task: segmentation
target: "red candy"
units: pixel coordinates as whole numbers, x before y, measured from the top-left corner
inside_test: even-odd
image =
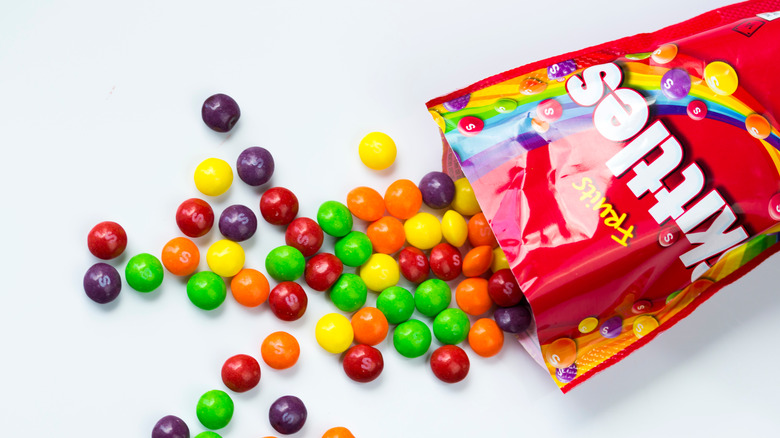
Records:
[[[189,237],[201,237],[208,233],[214,224],[214,213],[211,207],[206,201],[196,198],[192,198],[185,201],[178,207],[176,215],[176,222],[182,233]]]
[[[694,120],[702,120],[706,117],[707,113],[707,107],[705,103],[699,100],[692,100],[687,106],[687,113],[690,118]]]
[[[561,117],[563,110],[562,106],[557,100],[553,99],[548,99],[539,103],[537,110],[537,114],[536,118],[549,123],[556,121]]]
[[[288,189],[281,187],[275,187],[266,191],[262,196],[260,202],[260,209],[262,217],[269,223],[275,225],[286,225],[293,221],[298,212],[299,206],[297,197]]]
[[[125,250],[127,243],[127,236],[124,229],[117,223],[109,221],[105,221],[98,224],[90,230],[87,241],[89,250],[94,256],[104,260],[108,260],[118,257]]]
[[[288,226],[285,235],[286,244],[297,249],[302,253],[304,257],[309,257],[317,253],[324,241],[324,236],[322,228],[313,220],[309,218],[301,217],[293,220]]]
[[[344,357],[343,366],[345,372],[349,378],[357,382],[364,383],[370,382],[376,379],[382,372],[384,365],[382,354],[378,349],[364,344],[360,344],[354,346],[349,349]]]
[[[342,261],[332,254],[328,253],[320,253],[309,259],[306,263],[304,274],[304,278],[308,286],[317,291],[324,291],[330,288],[342,274],[343,269],[343,265]]]
[[[294,282],[288,281],[280,283],[271,290],[268,301],[272,312],[280,319],[284,321],[295,321],[303,316],[307,307],[308,300],[305,292],[301,286]]]
[[[493,302],[500,307],[511,307],[520,303],[524,296],[515,278],[510,269],[501,269],[493,274],[488,281],[488,293]]]
[[[257,386],[261,377],[261,370],[258,361],[252,357],[244,354],[239,354],[228,359],[224,364],[222,368],[221,374],[223,382],[228,388],[235,392],[240,393],[245,392]]]
[[[465,136],[474,136],[478,134],[483,129],[484,125],[483,120],[473,116],[464,116],[458,123],[458,128],[461,133]]]
[[[433,352],[430,359],[430,366],[435,376],[446,383],[455,383],[463,380],[468,374],[470,367],[470,361],[465,351],[460,347],[453,345],[444,345]]]
[[[420,283],[427,279],[429,271],[429,263],[425,255],[420,249],[410,246],[402,249],[399,254],[398,257],[399,266],[401,274],[408,280],[413,283]]]
[[[439,279],[446,281],[453,280],[461,274],[462,270],[462,257],[460,251],[452,245],[447,243],[440,243],[431,250],[430,257],[430,269]]]

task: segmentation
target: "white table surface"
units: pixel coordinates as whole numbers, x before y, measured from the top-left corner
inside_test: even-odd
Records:
[[[131,238],[125,255],[111,263],[122,271],[128,257],[141,251],[159,254],[164,243],[179,233],[173,216],[180,201],[198,195],[191,177],[196,164],[211,155],[234,163],[239,151],[257,144],[273,152],[277,168],[271,184],[289,187],[301,199],[300,215],[314,217],[318,205],[329,198],[343,201],[350,188],[365,184],[382,191],[396,178],[418,179],[438,167],[441,149],[438,129],[425,110],[426,101],[488,76],[545,57],[672,24],[728,3],[722,0],[588,1],[529,2],[525,1],[235,1],[33,2],[2,0],[0,7],[0,186],[3,190],[0,331],[0,412],[5,436],[147,437],[158,417],[176,414],[188,423],[193,436],[203,430],[194,413],[200,394],[221,387],[220,368],[226,358],[239,352],[259,357],[259,344],[270,331],[286,330],[298,337],[303,351],[296,367],[279,373],[264,365],[260,387],[235,397],[234,421],[220,433],[227,438],[275,435],[266,418],[270,404],[280,395],[295,394],[306,402],[310,420],[297,436],[318,437],[331,426],[344,425],[358,437],[499,436],[721,436],[736,430],[743,436],[771,436],[780,426],[777,373],[780,351],[775,345],[780,328],[779,257],[774,257],[700,307],[694,314],[628,358],[564,396],[545,373],[509,336],[500,355],[486,360],[471,353],[471,371],[465,383],[450,386],[436,380],[424,359],[403,359],[387,340],[381,345],[386,369],[376,382],[358,385],[344,376],[339,359],[316,346],[312,330],[320,315],[336,310],[323,294],[309,291],[309,308],[303,319],[289,324],[276,319],[266,305],[250,311],[229,298],[219,310],[206,314],[187,300],[183,280],[168,274],[160,290],[144,296],[125,285],[117,302],[102,307],[88,300],[81,287],[84,270],[97,261],[86,249],[87,230],[103,219],[121,222]],[[232,95],[241,106],[242,118],[230,136],[209,131],[200,119],[201,101],[217,91]],[[356,154],[359,138],[376,129],[390,134],[398,143],[398,158],[392,169],[377,173],[364,167]],[[262,268],[266,252],[283,243],[283,229],[261,222],[257,235],[247,245],[247,265]],[[227,195],[211,200],[217,214],[227,205],[243,202],[257,211],[259,193],[237,180]],[[219,235],[215,229],[199,242],[202,250]]]

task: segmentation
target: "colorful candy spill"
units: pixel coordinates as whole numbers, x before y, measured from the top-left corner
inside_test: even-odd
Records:
[[[428,260],[424,253],[420,249],[413,247],[405,247],[398,253],[398,261],[401,274],[409,281],[413,283],[418,284],[427,279],[430,268]]]
[[[433,209],[440,209],[448,207],[454,198],[455,190],[454,182],[447,174],[438,171],[434,171],[426,174],[421,180],[418,186],[421,192],[424,204]]]
[[[432,340],[431,332],[427,325],[421,321],[416,319],[410,319],[397,325],[393,335],[393,344],[397,351],[403,356],[409,358],[415,358],[424,355],[428,350],[431,344]]]
[[[178,208],[176,214],[176,222],[178,227],[186,236],[194,238],[205,236],[211,230],[215,218],[214,213],[210,205],[205,201],[198,198],[191,198],[183,202]]]
[[[326,234],[336,237],[343,237],[351,231],[353,224],[352,216],[348,208],[344,205],[337,201],[326,201],[319,207],[317,215],[317,222]]]
[[[405,179],[401,179],[390,184],[386,191],[384,198],[386,210],[393,216],[399,219],[404,220],[408,219],[417,214],[422,204],[422,195],[418,187],[412,181]]]
[[[376,221],[384,215],[385,209],[384,199],[377,191],[369,187],[361,186],[350,191],[347,195],[347,206],[351,213],[359,219],[370,222]]]
[[[455,345],[445,345],[433,351],[430,360],[430,366],[433,373],[437,378],[446,383],[456,383],[465,379],[468,374],[470,367],[470,362],[467,354],[463,349]]]
[[[288,226],[285,233],[285,241],[288,246],[292,246],[300,251],[304,257],[310,257],[316,254],[321,247],[324,241],[324,234],[322,229],[314,220],[304,217],[298,217],[291,222]]]
[[[257,386],[261,377],[261,371],[260,366],[256,359],[248,355],[240,354],[228,358],[223,365],[221,372],[221,377],[223,382],[230,390],[238,393],[242,393],[250,390]]]
[[[438,313],[435,318],[433,324],[433,333],[437,340],[443,344],[458,344],[467,339],[470,327],[470,322],[467,315],[461,309],[453,308],[447,308]]]
[[[330,313],[321,317],[317,323],[315,329],[315,337],[319,345],[325,350],[330,353],[339,354],[347,350],[353,341],[354,335],[351,323],[347,318],[340,314],[334,313]]]
[[[260,186],[268,182],[273,175],[275,169],[275,165],[273,157],[269,151],[264,148],[255,146],[248,148],[241,152],[238,157],[236,165],[236,171],[240,179],[247,184],[254,187]]]
[[[493,303],[488,292],[488,280],[477,277],[475,278],[468,278],[460,282],[456,288],[455,294],[458,307],[468,314],[474,316],[478,316],[487,312],[491,307]]]
[[[384,314],[389,324],[397,325],[410,319],[415,309],[415,303],[414,298],[410,292],[402,287],[398,286],[393,286],[382,291],[377,298],[376,305],[379,310]]]
[[[387,254],[392,254],[400,250],[406,241],[406,236],[403,224],[397,218],[390,216],[385,216],[371,223],[367,228],[366,233],[372,245],[375,252]]]
[[[483,357],[490,357],[494,356],[500,352],[503,346],[504,340],[504,334],[493,319],[486,318],[482,318],[475,321],[472,325],[468,335],[468,341],[470,346],[475,353]]]
[[[350,273],[343,273],[330,289],[330,299],[337,308],[345,312],[353,312],[359,309],[365,304],[367,297],[367,287],[364,281],[358,275]]]
[[[455,247],[447,243],[440,243],[431,249],[429,260],[430,268],[434,275],[440,279],[445,281],[449,281],[458,277],[462,272],[462,259],[460,251]]]
[[[450,305],[452,297],[450,287],[443,281],[439,279],[429,279],[417,286],[414,296],[416,310],[425,316],[434,317]]]
[[[164,273],[162,263],[154,256],[147,253],[141,253],[131,258],[128,262],[125,269],[125,277],[130,287],[139,292],[147,293],[156,289],[162,284]]]
[[[207,271],[202,271],[191,276],[187,283],[187,296],[194,305],[201,309],[209,311],[218,308],[224,301],[227,295],[225,282],[221,277],[213,272]]]
[[[265,275],[255,269],[245,268],[233,277],[230,284],[231,292],[236,302],[246,307],[256,307],[264,303],[268,298],[270,291],[270,285]]]
[[[499,328],[505,332],[515,334],[523,332],[531,325],[532,317],[528,308],[522,305],[517,305],[510,307],[500,307],[495,310],[493,318]]]
[[[261,214],[266,221],[273,225],[289,225],[297,215],[299,208],[299,203],[297,198],[292,191],[283,187],[273,187],[264,192],[260,200],[260,210]]]
[[[363,344],[358,344],[348,349],[343,360],[343,368],[347,376],[354,381],[362,383],[367,383],[375,380],[380,375],[383,370],[384,366],[383,356],[379,350],[371,346]]]
[[[464,216],[472,216],[480,212],[481,210],[469,181],[465,178],[460,178],[454,182],[455,188],[455,195],[452,204],[453,209]]]
[[[245,241],[252,237],[255,233],[257,228],[257,218],[253,211],[244,205],[231,205],[224,209],[220,216],[218,223],[219,230],[224,237],[230,240],[237,242]]]
[[[323,291],[327,290],[336,282],[343,272],[343,263],[335,255],[328,253],[318,253],[311,258],[306,262],[304,275],[305,281],[309,287],[317,291]]]
[[[261,345],[261,356],[264,362],[270,367],[277,370],[281,370],[290,368],[296,364],[300,355],[300,347],[296,338],[292,335],[283,331],[278,331],[268,335],[263,341]]]
[[[274,279],[278,281],[295,281],[303,275],[305,268],[306,261],[301,251],[291,246],[284,245],[275,248],[270,251],[266,257],[265,266],[267,273]]]
[[[245,254],[243,248],[237,243],[226,239],[222,239],[215,242],[208,248],[206,256],[207,263],[212,272],[223,277],[232,277],[238,273],[243,267],[245,262]]]
[[[184,237],[177,237],[166,243],[162,250],[161,259],[163,266],[174,275],[181,276],[187,276],[192,274],[197,270],[200,259],[200,253],[197,245],[189,239]]]
[[[301,318],[305,313],[308,303],[308,298],[302,287],[297,283],[293,281],[283,281],[271,289],[268,300],[269,306],[274,315],[282,321],[295,321]]]
[[[359,231],[352,231],[338,240],[335,244],[334,249],[335,255],[341,260],[344,265],[352,267],[357,267],[365,263],[372,254],[373,248],[371,241],[367,235]]]
[[[368,289],[379,292],[397,284],[400,278],[400,272],[398,264],[393,257],[386,254],[377,253],[370,256],[366,262],[360,267],[359,274]]]

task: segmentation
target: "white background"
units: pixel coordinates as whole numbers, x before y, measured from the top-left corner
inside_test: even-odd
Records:
[[[222,387],[219,371],[225,358],[243,352],[259,358],[259,343],[271,331],[288,330],[302,343],[302,358],[294,368],[280,373],[264,365],[260,387],[235,398],[235,419],[220,433],[225,437],[257,437],[274,434],[266,417],[271,402],[283,394],[297,394],[308,406],[309,420],[298,436],[317,437],[332,426],[345,425],[358,437],[439,436],[722,436],[732,430],[768,437],[780,427],[778,388],[780,304],[776,278],[780,260],[777,256],[721,292],[685,320],[630,357],[565,396],[509,336],[500,355],[486,360],[471,353],[472,371],[465,382],[448,386],[434,378],[425,359],[404,360],[387,341],[380,346],[386,362],[382,377],[369,384],[355,384],[344,375],[338,358],[323,351],[314,342],[313,328],[320,315],[336,310],[323,294],[309,291],[309,308],[303,319],[289,324],[276,319],[266,305],[250,311],[229,298],[221,308],[207,314],[187,301],[184,280],[167,275],[160,290],[144,295],[125,286],[117,302],[103,307],[87,300],[81,285],[84,272],[95,261],[86,248],[87,231],[104,219],[122,223],[131,239],[125,255],[111,263],[122,271],[129,256],[144,251],[159,255],[164,242],[180,234],[173,217],[180,201],[197,195],[191,176],[198,162],[213,155],[233,163],[242,149],[259,144],[274,153],[277,170],[271,184],[289,187],[299,196],[302,216],[315,216],[318,205],[329,198],[343,201],[350,188],[367,184],[382,192],[396,178],[417,180],[440,165],[440,136],[424,105],[427,100],[524,63],[636,33],[654,30],[723,5],[728,1],[452,1],[229,1],[37,2],[2,0],[0,8],[0,131],[3,244],[0,259],[0,412],[5,436],[148,437],[157,418],[176,413],[189,424],[193,436],[203,430],[195,416],[195,403],[204,391]],[[209,131],[199,117],[203,99],[218,91],[232,95],[241,106],[242,118],[230,136]],[[376,129],[390,134],[398,142],[398,159],[390,170],[377,173],[362,166],[356,148],[361,136]],[[255,237],[246,244],[248,266],[262,268],[266,252],[283,243],[283,229],[262,222]],[[211,200],[217,214],[227,205],[244,202],[258,212],[259,193],[237,179],[227,195]],[[198,241],[203,253],[218,231]]]

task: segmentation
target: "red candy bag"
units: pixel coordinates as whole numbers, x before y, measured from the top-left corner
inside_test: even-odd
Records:
[[[777,250],[780,215],[780,83],[775,74],[780,67],[780,0],[763,0],[731,5],[650,34],[638,35],[516,68],[427,103],[428,109],[441,129],[445,145],[444,169],[456,177],[461,170],[470,181],[479,202],[533,311],[535,325],[519,339],[565,392],[634,351],[693,311],[724,285],[746,273]]]

